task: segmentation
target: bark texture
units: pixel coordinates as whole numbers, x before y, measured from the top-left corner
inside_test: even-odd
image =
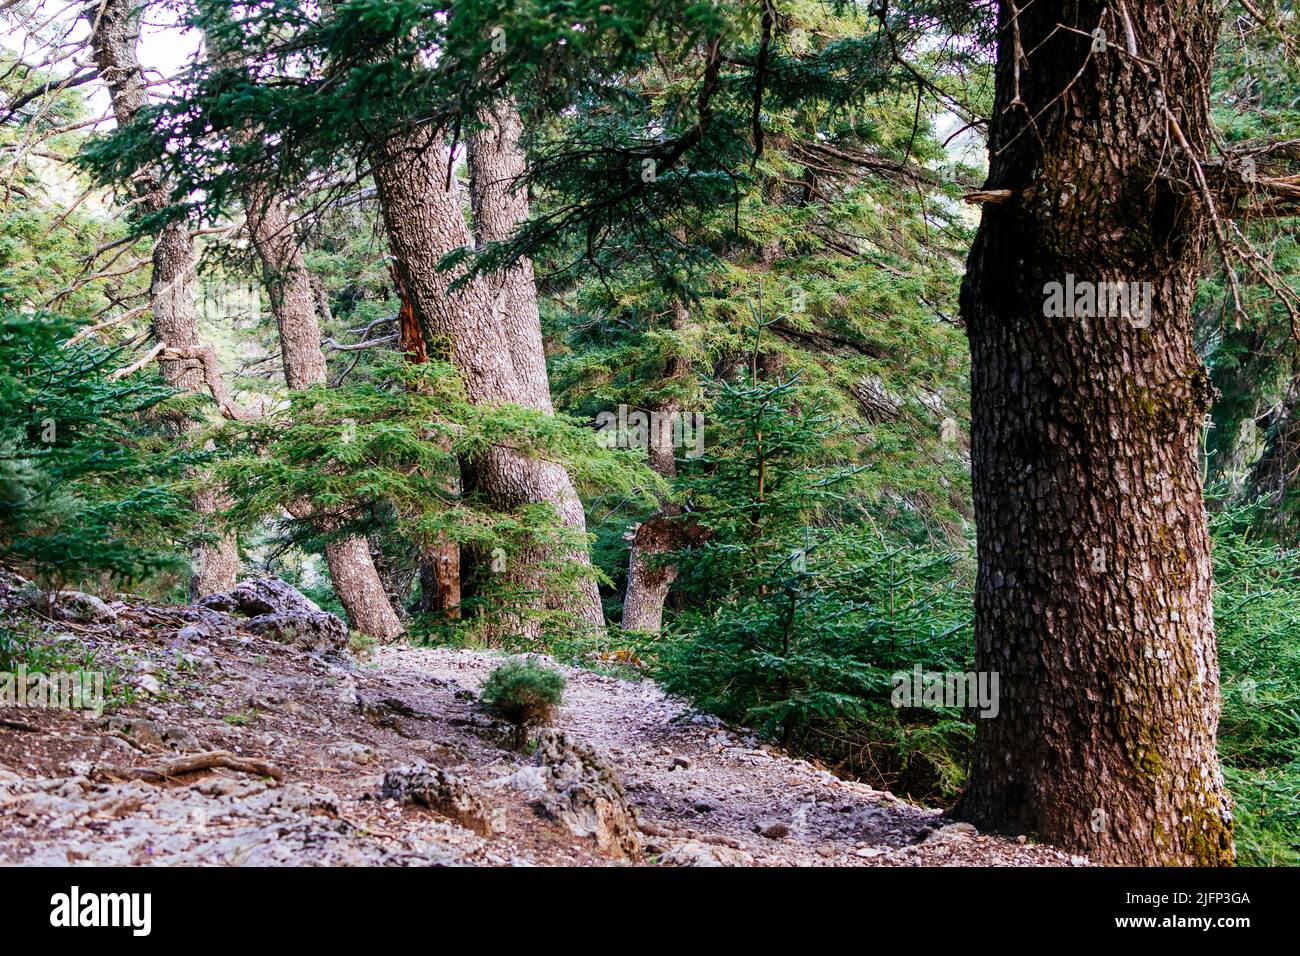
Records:
[[[1218,18],[1210,0],[1175,5],[1129,0],[1127,6],[1102,3],[1002,6],[988,190],[1009,190],[1009,198],[986,206],[960,297],[972,354],[972,469],[978,536],[975,666],[1000,674],[1000,714],[977,722],[971,780],[957,813],[983,827],[1033,834],[1106,863],[1212,865],[1232,862],[1231,814],[1215,751],[1219,673],[1211,610],[1210,555],[1197,454],[1199,429],[1209,398],[1206,375],[1193,348],[1191,304],[1210,220],[1187,155],[1202,154],[1210,133],[1207,86]],[[1117,315],[1046,315],[1047,284],[1068,281],[1153,283],[1149,321]],[[1099,50],[1092,35],[1099,27],[1109,41]]]
[[[472,236],[454,196],[448,191],[447,148],[437,135],[425,129],[410,134],[395,137],[373,150],[372,163],[384,218],[402,279],[429,345],[445,347],[463,380],[469,400],[477,404],[515,403],[529,408],[538,405],[516,369],[509,335],[503,323],[494,318],[492,285],[476,277],[451,291],[457,272],[438,268],[441,258],[449,252],[472,245]],[[475,484],[494,505],[506,510],[539,503],[549,504],[568,528],[585,533],[585,514],[565,469],[558,464],[497,445],[469,465]],[[603,615],[595,582],[587,579],[573,613],[592,626],[603,627]],[[546,590],[535,569],[538,562],[534,556],[522,556],[507,573],[540,596]],[[573,561],[590,566],[586,551],[570,555]]]
[[[153,334],[164,347],[158,358],[164,379],[183,392],[209,391],[224,413],[234,416],[234,408],[223,382],[214,351],[200,340],[195,295],[197,281],[194,244],[184,223],[172,222],[159,231],[153,250],[150,300]],[[119,125],[128,122],[147,102],[147,89],[136,51],[139,35],[139,6],[132,0],[108,0],[93,6],[84,14],[91,26],[91,50],[100,77],[107,86],[114,115]],[[190,593],[192,599],[233,587],[240,564],[234,535],[227,535],[214,544],[196,544],[193,553]],[[168,190],[158,174],[151,170],[138,176],[132,187],[140,216],[160,212],[168,203]],[[193,496],[195,511],[207,521],[229,504],[219,488],[204,488]],[[183,431],[193,427],[189,421],[176,421],[176,428]]]
[[[523,124],[513,101],[501,98],[479,111],[479,122],[467,137],[473,230],[480,244],[506,242],[529,216],[529,201],[522,179],[527,169],[520,140]],[[540,322],[534,271],[531,259],[523,257],[494,277],[492,308],[504,328],[521,391],[529,397],[528,406],[548,412],[553,411]]]
[[[624,630],[657,634],[661,631],[664,608],[668,594],[678,574],[677,564],[655,561],[657,557],[673,549],[675,536],[671,520],[673,515],[664,508],[634,528],[629,558],[627,585],[623,604],[622,625]]]
[[[248,229],[263,270],[264,282],[278,327],[285,381],[292,390],[326,383],[327,370],[316,313],[316,299],[305,260],[283,203],[263,190],[253,188],[246,195]],[[396,637],[404,629],[382,585],[367,539],[361,535],[328,541],[324,549],[332,581],[352,628],[385,641]],[[308,517],[312,512],[306,505],[295,510],[296,517]]]

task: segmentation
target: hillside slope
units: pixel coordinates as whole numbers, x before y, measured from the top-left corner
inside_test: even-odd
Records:
[[[89,712],[0,706],[0,864],[597,865],[619,862],[678,865],[1064,865],[1084,863],[1048,847],[975,834],[968,825],[946,826],[938,811],[922,808],[786,756],[687,708],[651,683],[627,681],[566,667],[569,685],[553,732],[534,753],[510,751],[507,729],[479,707],[475,693],[500,656],[479,651],[383,646],[358,659],[345,651],[314,653],[255,634],[238,615],[187,607],[147,608],[118,602],[93,621],[43,621],[40,642],[94,647],[97,666],[116,665],[135,696],[96,717]]]

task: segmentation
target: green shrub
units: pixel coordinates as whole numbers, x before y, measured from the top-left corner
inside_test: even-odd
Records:
[[[87,341],[67,344],[82,323],[61,316],[16,311],[8,307],[6,291],[0,288],[0,562],[49,588],[87,581],[98,582],[100,574],[131,582],[184,566],[182,551],[194,515],[182,487],[185,469],[197,456],[165,428],[165,410],[177,416],[172,391],[153,370],[117,377],[129,357],[120,349]]]
[[[492,671],[480,695],[480,701],[516,726],[515,745],[522,747],[528,728],[548,723],[561,700],[566,681],[559,669],[547,666],[532,658],[511,658]]]
[[[779,739],[786,747],[823,759],[843,773],[936,802],[955,798],[962,783],[972,726],[958,709],[894,707],[890,699],[895,671],[968,671],[971,620],[969,559],[886,530],[863,510],[856,486],[863,469],[852,467],[854,438],[796,378],[719,383],[709,421],[716,430],[705,455],[683,465],[680,483],[693,506],[688,518],[705,531],[705,542],[679,552],[676,593],[685,605],[673,613],[664,637],[640,650],[668,691],[688,697],[696,706]]]

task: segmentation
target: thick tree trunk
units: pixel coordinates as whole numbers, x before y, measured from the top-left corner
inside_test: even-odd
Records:
[[[306,263],[284,206],[274,197],[252,188],[246,198],[248,228],[263,270],[264,282],[278,327],[285,381],[292,390],[325,383],[328,374],[316,314],[316,303]],[[352,628],[382,640],[391,640],[400,634],[403,627],[384,590],[366,537],[354,536],[330,541],[324,546],[331,579]],[[310,515],[308,507],[294,511],[300,517]]]
[[[208,388],[225,413],[232,409],[213,350],[199,339],[195,291],[197,281],[194,245],[185,224],[172,222],[160,231],[153,250],[150,302],[154,335],[166,348],[158,357],[163,378],[180,391],[198,393]],[[91,44],[96,67],[108,90],[114,115],[119,125],[128,122],[147,102],[147,89],[137,57],[140,6],[136,0],[105,0],[84,14],[92,27]],[[194,599],[234,587],[240,562],[235,537],[228,533],[215,544],[197,544],[193,551],[190,596]],[[157,214],[168,205],[168,190],[157,174],[151,171],[139,176],[134,185],[138,215]],[[220,488],[206,488],[194,494],[193,505],[205,526],[229,504]],[[176,421],[177,430],[191,430],[191,421]]]
[[[1131,0],[1126,4],[1002,5],[988,190],[1009,190],[1009,199],[986,206],[960,297],[972,354],[972,469],[978,536],[975,666],[1000,674],[1000,713],[978,721],[971,778],[957,813],[981,826],[1032,834],[1108,863],[1213,865],[1232,862],[1231,815],[1215,752],[1219,674],[1211,608],[1211,567],[1197,453],[1199,428],[1208,402],[1207,378],[1193,347],[1191,305],[1209,223],[1186,150],[1203,151],[1210,132],[1206,90],[1216,32],[1214,4],[1206,0],[1179,5]],[[1150,311],[1132,314],[1055,315],[1054,284],[1151,282]],[[1096,50],[1091,33],[1100,26],[1110,45]]]
[[[679,572],[676,564],[655,559],[674,548],[675,532],[672,522],[673,513],[666,508],[660,510],[636,527],[632,537],[621,623],[624,630],[658,635],[661,631],[664,608],[668,594]]]
[[[419,571],[420,596],[417,607],[421,611],[439,613],[452,620],[460,619],[461,613],[461,573],[460,550],[455,544],[440,544],[430,548],[422,558]]]
[[[521,144],[522,122],[514,103],[503,98],[480,110],[478,124],[467,137],[471,203],[475,235],[481,244],[508,241],[529,215],[529,202],[522,178],[527,169]],[[552,406],[532,261],[523,257],[493,278],[493,311],[504,328],[518,381],[529,406],[550,413]]]
[[[482,107],[467,138],[471,205],[476,238],[480,245],[508,241],[530,215],[530,205],[523,178],[526,172],[526,160],[521,142],[523,127],[515,102],[503,97]],[[492,314],[504,331],[521,397],[515,401],[548,414],[553,412],[533,265],[525,256],[491,278]],[[560,505],[566,524],[586,529],[581,503],[570,487]],[[587,606],[585,615],[593,624],[604,625],[596,582],[587,580],[583,586]],[[551,597],[551,607],[567,607],[571,601],[561,593]],[[575,562],[588,563],[586,551],[570,555]]]
[[[371,158],[385,221],[403,284],[429,341],[446,344],[472,403],[485,405],[507,403],[536,407],[515,368],[510,339],[502,323],[493,318],[491,285],[473,278],[453,292],[449,287],[457,276],[438,267],[444,254],[473,244],[461,210],[447,188],[447,149],[438,136],[425,129],[392,139],[375,150]],[[550,504],[566,527],[585,534],[585,514],[564,467],[499,445],[471,464],[476,486],[498,507],[509,511],[528,504]],[[572,608],[576,617],[597,628],[604,624],[595,581],[585,579],[580,600]],[[522,556],[506,573],[540,597],[547,590],[537,570],[538,556]],[[585,550],[572,556],[575,562],[590,565]]]

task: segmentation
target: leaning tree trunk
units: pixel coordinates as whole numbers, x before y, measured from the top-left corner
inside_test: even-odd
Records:
[[[384,219],[404,286],[429,341],[445,342],[471,402],[481,405],[509,403],[536,408],[515,367],[510,338],[502,322],[494,318],[490,283],[471,277],[454,291],[450,287],[457,274],[439,267],[443,255],[472,245],[472,238],[459,207],[448,189],[447,149],[435,133],[424,128],[409,135],[395,137],[373,150],[372,164]],[[585,535],[585,515],[567,472],[560,464],[497,445],[469,464],[476,486],[497,507],[510,511],[529,504],[548,504],[570,530]],[[546,555],[539,550],[515,560],[505,573],[523,590],[541,598],[548,589],[537,568]],[[584,577],[580,597],[571,608],[576,617],[594,627],[603,627],[603,615],[595,582]],[[574,562],[590,566],[585,550],[571,555]]]
[[[249,232],[263,269],[264,280],[278,328],[286,384],[292,389],[301,389],[326,382],[327,371],[315,306],[315,296],[302,251],[282,203],[257,188],[249,190],[246,203]],[[366,537],[355,535],[327,541],[325,551],[332,582],[353,629],[387,641],[402,633],[402,625],[382,585]],[[311,508],[304,504],[292,509],[296,517],[310,517]],[[324,515],[317,515],[322,522],[328,524]]]
[[[476,236],[481,244],[508,241],[530,215],[530,204],[523,180],[527,165],[521,141],[523,125],[515,103],[505,96],[483,106],[467,137],[471,205]],[[504,332],[520,393],[518,403],[548,414],[553,412],[533,264],[529,257],[521,257],[491,278],[492,314]],[[585,517],[579,496],[569,486],[557,507],[565,524],[585,530]],[[596,581],[586,578],[580,582],[586,606],[583,615],[596,626],[604,625]],[[555,594],[550,602],[553,607],[567,607],[572,602],[565,594]],[[571,554],[572,560],[580,564],[590,563],[585,549]]]
[[[477,124],[467,135],[471,203],[475,235],[481,243],[506,242],[529,217],[529,201],[522,179],[527,171],[521,141],[522,121],[512,100],[498,99],[480,110]],[[552,406],[532,260],[523,256],[493,277],[493,310],[505,330],[517,376],[529,406],[550,413]]]
[[[221,377],[214,350],[200,341],[195,296],[197,281],[194,245],[184,222],[171,222],[160,230],[153,249],[150,300],[153,333],[164,350],[158,354],[164,380],[180,391],[198,393],[208,389],[226,414],[235,412]],[[135,0],[106,0],[89,8],[84,15],[92,27],[90,42],[96,67],[108,90],[114,115],[119,124],[128,123],[147,102],[147,88],[137,56],[140,6]],[[234,534],[226,534],[214,544],[197,544],[194,549],[189,593],[193,599],[233,588],[240,563]],[[156,171],[149,170],[133,182],[136,212],[141,216],[159,213],[169,204],[168,189]],[[207,524],[229,504],[220,488],[206,486],[193,494],[193,505],[203,524]],[[191,431],[194,423],[178,418],[174,424],[178,432]]]
[[[1233,860],[1229,803],[1216,758],[1218,664],[1211,610],[1211,566],[1198,462],[1198,432],[1209,398],[1207,378],[1193,347],[1191,305],[1210,222],[1189,156],[1202,155],[1210,134],[1207,88],[1216,33],[1215,5],[1208,0],[1179,5],[1131,0],[1127,3],[1002,4],[989,181],[980,197],[987,202],[960,296],[972,354],[972,470],[978,541],[975,666],[1000,673],[1000,714],[977,722],[972,774],[957,813],[982,826],[1035,835],[1108,863],[1213,865]],[[1151,282],[1150,312],[1109,305],[1087,317],[1085,283]],[[1054,283],[1074,285],[1076,308],[1062,308]],[[1103,51],[1090,35],[1099,27],[1109,39]]]

